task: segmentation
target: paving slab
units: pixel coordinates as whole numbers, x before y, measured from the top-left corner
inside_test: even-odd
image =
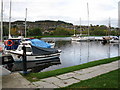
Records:
[[[56,76],[58,78],[62,79],[62,80],[71,78],[72,77],[77,73],[71,72],[69,73],[68,73]]]
[[[95,71],[91,69],[81,69],[83,70],[74,71],[75,73],[83,75],[84,74],[85,74]]]
[[[105,73],[106,73],[110,72],[103,69],[101,69],[90,73],[89,74],[92,78]]]
[[[91,74],[86,74],[82,75],[75,75],[74,78],[78,80],[84,80],[92,78],[90,75]]]
[[[85,74],[96,71],[97,69],[98,71],[98,68],[102,67],[100,66],[96,66],[88,68],[75,71],[74,72],[78,74],[82,74],[80,75]]]
[[[36,81],[38,82],[33,82],[34,85],[38,88],[57,88],[59,87],[51,83],[40,81]]]
[[[77,80],[73,78],[69,78],[71,79],[63,80],[58,82],[54,82],[54,84],[60,87],[64,87],[70,85],[74,83],[77,83],[81,81],[79,80]]]
[[[118,69],[118,67],[106,67],[105,70],[108,71],[112,71]]]
[[[42,81],[50,83],[57,82],[61,80],[56,77],[48,77],[50,78],[41,79],[41,81]]]
[[[2,88],[35,88],[35,86],[30,82],[18,73],[13,73],[6,76],[3,76],[2,79]]]

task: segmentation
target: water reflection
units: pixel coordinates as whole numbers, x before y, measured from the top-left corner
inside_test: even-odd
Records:
[[[62,50],[59,61],[58,63],[51,63],[42,65],[38,65],[30,70],[32,71],[30,72],[37,72],[41,71],[42,72],[46,71],[53,70],[66,67],[77,65],[85,63],[92,61],[98,60],[110,57],[115,57],[119,55],[120,51],[120,42],[119,44],[117,43],[112,43],[108,44],[110,43],[103,44],[99,41],[95,41],[89,42],[89,48],[88,46],[88,42],[81,42],[71,41],[69,37],[67,38],[50,38],[46,39],[48,38],[42,39],[47,41],[51,40],[55,41],[55,48]],[[15,67],[14,65],[14,70],[12,71],[21,70],[22,70],[23,66],[22,68],[22,63],[14,63]],[[33,66],[30,66],[34,64],[29,64],[27,66],[31,67]],[[89,51],[89,56],[88,54],[88,49]],[[89,60],[88,58],[89,57]]]
[[[57,65],[61,64],[60,59],[59,58],[55,58],[54,61],[52,58],[52,62],[44,63],[39,63],[39,61],[37,62],[27,62],[27,70],[28,68],[30,72],[39,72],[44,69],[48,67],[53,65]],[[13,66],[11,71],[14,72],[15,71],[19,71],[23,70],[23,62],[14,62]],[[51,60],[50,58],[49,60]]]
[[[70,41],[66,41],[62,40],[64,41],[56,41],[56,46],[54,47],[62,50],[62,52],[60,56],[61,65],[54,66],[50,66],[50,67],[43,70],[43,71],[47,71],[56,69],[65,67],[77,65],[85,63],[92,61],[98,60],[110,57],[114,57],[118,56],[120,50],[119,47],[120,44],[116,43],[110,43],[110,44],[108,43],[103,45],[100,41],[95,41],[89,42],[89,55],[88,54],[88,42],[80,42],[72,41],[68,40]],[[89,57],[89,61],[88,58],[88,56]]]

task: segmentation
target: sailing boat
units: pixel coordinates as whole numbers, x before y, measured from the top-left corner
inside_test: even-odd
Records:
[[[80,36],[82,35],[81,26],[81,17],[80,19],[80,34],[78,35],[75,34],[75,26],[74,29],[74,34],[72,38],[70,39],[73,41],[79,41],[79,42],[83,41],[87,41],[87,38],[85,37]]]
[[[81,17],[80,19],[80,30],[79,41],[78,39],[79,42],[86,41],[87,41],[87,37],[83,37],[82,35],[81,22]]]
[[[114,36],[110,41],[110,43],[120,43],[120,37],[119,36],[117,37]]]
[[[79,39],[79,35],[76,35],[76,30],[74,25],[74,34],[71,39],[73,41],[78,41]]]
[[[119,39],[120,39],[118,35],[118,37],[110,36],[110,34],[111,28],[110,30],[111,25],[110,18],[109,19],[108,32],[108,36],[104,36],[103,39],[102,43],[104,44],[107,43],[116,43],[120,42]]]
[[[9,15],[9,37],[8,40],[7,40],[4,42],[5,47],[4,47],[4,54],[8,54],[11,50],[16,50],[22,41],[29,41],[34,38],[26,38],[26,20],[27,20],[27,8],[26,8],[26,13],[25,13],[25,38],[23,36],[20,36],[16,38],[11,37],[10,30],[11,30],[11,1],[10,1],[10,13],[9,13],[10,15]],[[48,45],[48,43],[44,42],[45,43],[45,46],[42,46],[46,48],[50,48],[50,44]],[[41,41],[39,40],[39,42],[43,42],[43,41]],[[46,46],[47,45],[47,46]]]
[[[9,33],[8,40],[4,41],[4,45],[5,45],[3,54],[4,52],[4,54],[8,54],[10,50],[16,50],[21,41],[21,40],[25,39],[23,40],[29,40],[31,38],[23,38],[23,36],[20,36],[16,38],[11,37],[11,3],[12,5],[11,1],[12,0],[10,0],[10,4],[9,17]]]

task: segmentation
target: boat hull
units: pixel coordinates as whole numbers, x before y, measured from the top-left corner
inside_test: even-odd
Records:
[[[60,56],[60,53],[54,53],[56,54],[43,55],[26,55],[27,62],[32,62],[45,60],[57,58]],[[11,53],[11,54],[15,62],[19,62],[23,61],[22,55],[12,52]]]
[[[52,65],[62,64],[60,62],[60,61],[59,57],[58,57],[51,59],[41,60],[33,61],[35,60],[27,61],[26,63],[27,69],[33,69],[31,70],[35,69],[33,70],[39,70],[40,71]],[[21,61],[15,61],[11,71],[19,71],[23,70],[23,62]]]
[[[110,40],[111,43],[119,43],[120,41],[120,40]]]

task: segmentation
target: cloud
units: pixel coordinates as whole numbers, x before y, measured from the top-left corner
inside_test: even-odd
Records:
[[[87,25],[86,20],[87,22],[87,2],[89,3],[90,21],[95,23],[98,24],[100,24],[97,22],[102,22],[100,21],[107,23],[103,20],[107,20],[110,17],[115,20],[116,24],[115,26],[117,26],[118,12],[118,1],[120,0],[12,0],[12,19],[15,20],[23,19],[24,21],[25,15],[25,8],[28,8],[28,16],[27,20],[35,21],[36,20],[43,20],[47,19],[54,20],[60,20],[72,22],[74,24],[79,24],[79,20],[80,16],[81,18],[86,25]],[[9,14],[9,1],[11,0],[4,0],[4,19],[7,20],[8,20]]]

